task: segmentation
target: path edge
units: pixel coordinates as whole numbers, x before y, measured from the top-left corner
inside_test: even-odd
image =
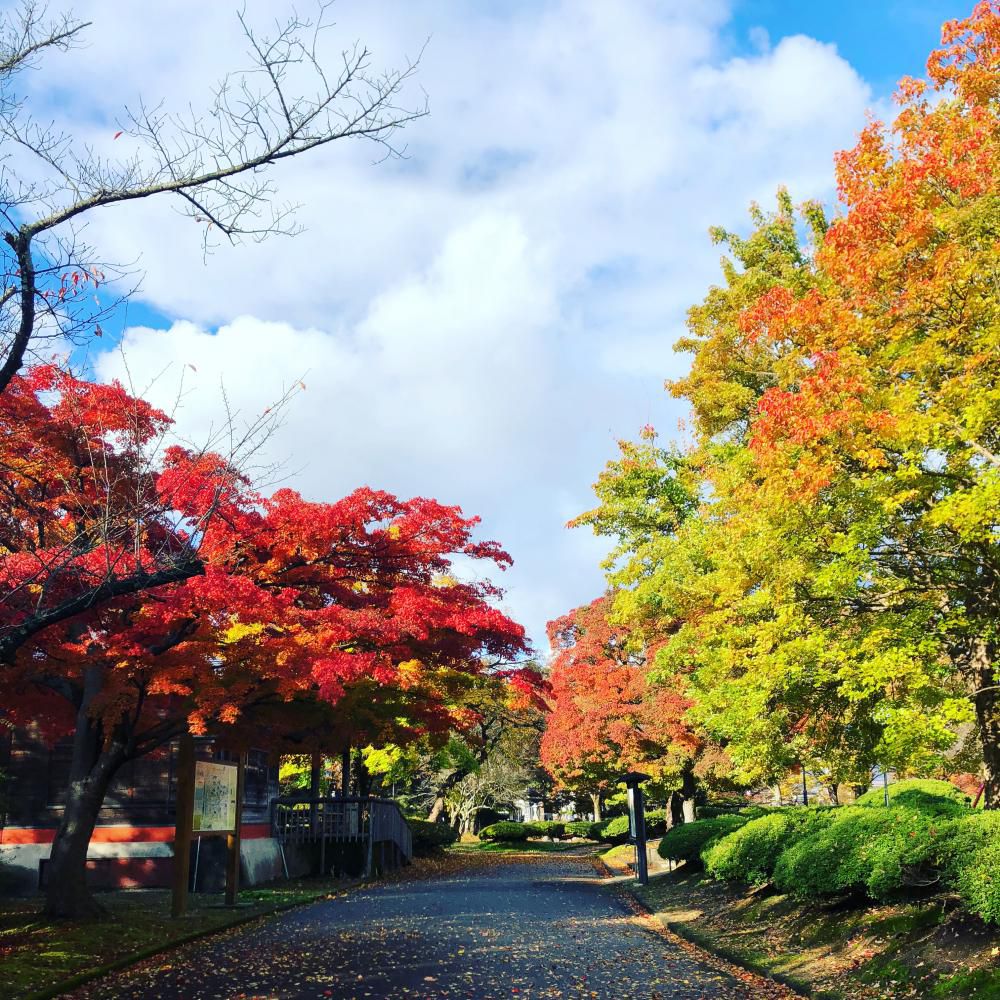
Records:
[[[54,1000],[79,987],[117,972],[122,971],[159,955],[166,955],[188,944],[258,921],[266,920],[278,914],[334,898],[335,893],[318,895],[313,899],[280,904],[269,910],[247,915],[227,924],[191,932],[164,944],[152,945],[104,964],[76,974],[50,987],[26,995],[23,1000]],[[345,887],[336,892],[351,891],[363,883],[359,882]]]
[[[691,933],[657,915],[637,894],[635,882],[623,881],[613,887],[618,895],[627,898],[626,905],[648,918],[657,932],[668,940],[672,935],[717,961],[781,987],[788,991],[789,1000],[793,998],[810,998],[819,996],[809,984],[781,974],[776,974],[722,947],[709,943],[700,936]],[[613,869],[598,855],[593,860],[600,875],[606,880],[628,874],[623,870],[619,873]]]

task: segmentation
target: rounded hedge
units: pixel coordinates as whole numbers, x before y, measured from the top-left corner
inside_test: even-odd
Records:
[[[937,815],[957,815],[970,806],[970,801],[967,795],[954,785],[947,781],[924,779],[907,779],[888,785],[890,806],[898,806],[911,808]],[[862,806],[875,806],[885,808],[885,790],[881,787],[876,787],[861,795],[854,804]]]
[[[716,818],[723,815],[731,815],[741,812],[743,806],[739,805],[712,805],[696,806],[696,813],[698,820],[703,819]]]
[[[583,820],[579,821],[572,821],[566,824],[566,832],[571,836],[595,840],[600,840],[600,830],[603,824],[599,822]]]
[[[626,814],[625,816],[619,816],[603,821],[600,825],[600,838],[611,843],[621,843],[627,841],[629,837],[629,818]]]
[[[774,882],[777,888],[801,898],[814,898],[860,891],[874,899],[883,899],[895,891],[932,881],[942,826],[940,818],[931,813],[912,808],[896,807],[877,809],[862,805],[841,807],[817,813],[800,834],[781,853],[774,866]]]
[[[479,833],[480,839],[495,842],[512,842],[525,841],[529,835],[529,827],[524,823],[508,821],[500,821],[484,828]]]
[[[946,823],[942,832],[939,858],[947,883],[959,893],[967,909],[991,923],[1000,923],[1000,812],[972,812],[968,816]]]
[[[751,885],[763,885],[771,880],[777,860],[785,849],[798,837],[807,833],[810,827],[825,822],[823,816],[830,811],[828,807],[813,807],[807,809],[791,808],[766,813],[750,820],[743,826],[714,843],[705,850],[703,857],[706,870],[717,879],[744,882]]]
[[[559,839],[565,834],[566,824],[560,821],[533,821],[523,824],[528,828],[528,837],[548,837],[554,839]]]
[[[407,817],[407,823],[410,828],[412,836],[413,854],[420,856],[432,853],[455,842],[458,838],[458,832],[448,824]]]
[[[730,814],[708,819],[700,820],[675,826],[664,834],[658,847],[660,857],[677,861],[684,861],[693,867],[700,866],[702,862],[702,852],[721,839],[749,822],[750,816],[738,814]]]

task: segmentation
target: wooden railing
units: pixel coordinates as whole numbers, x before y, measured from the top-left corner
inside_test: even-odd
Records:
[[[325,855],[326,842],[358,842],[366,845],[365,875],[371,875],[377,852],[380,867],[385,869],[387,849],[390,857],[407,864],[412,857],[412,833],[397,803],[391,800],[364,798],[327,798],[308,800],[277,798],[272,805],[272,835],[283,846],[319,842]]]

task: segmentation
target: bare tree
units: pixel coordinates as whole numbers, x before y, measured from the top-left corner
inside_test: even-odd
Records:
[[[448,795],[448,810],[451,820],[461,834],[472,833],[477,815],[481,809],[510,805],[528,791],[533,775],[532,753],[537,749],[537,741],[506,739],[504,745],[493,750],[477,771],[467,775],[451,789]]]
[[[265,36],[237,14],[249,51],[249,68],[223,77],[201,112],[172,113],[144,102],[123,110],[118,133],[132,138],[128,156],[111,159],[50,124],[32,119],[18,86],[24,72],[81,43],[89,25],[66,14],[53,17],[35,0],[25,1],[0,16],[0,356],[0,393],[9,392],[12,379],[48,346],[84,343],[132,290],[127,266],[109,263],[81,237],[90,213],[118,204],[169,194],[201,228],[205,253],[221,240],[234,242],[296,232],[291,206],[278,202],[273,169],[280,161],[341,139],[366,139],[378,145],[381,157],[399,155],[398,132],[427,108],[404,109],[398,101],[417,64],[380,74],[371,72],[368,50],[356,44],[327,66],[318,52],[330,6],[322,2],[313,22],[293,15]],[[40,481],[17,492],[7,469],[0,469],[2,548],[20,563],[13,583],[0,563],[0,604],[10,613],[0,616],[0,661],[9,661],[36,633],[111,600],[202,573],[196,545],[206,525],[188,525],[188,545],[162,544],[148,551],[149,527],[171,520],[169,500],[149,489],[157,449],[117,466],[82,447],[75,462],[93,482],[98,499],[90,509],[75,511],[79,527],[54,542],[32,510],[51,501]],[[221,435],[200,447],[221,452],[229,468],[240,472],[273,421],[273,412],[236,432],[236,420],[226,420]],[[119,554],[101,564],[87,557],[94,552]],[[130,558],[146,544],[144,561]],[[8,419],[20,420],[16,405]],[[25,574],[25,561],[38,564]]]
[[[399,155],[398,134],[407,124],[427,113],[426,106],[404,107],[399,101],[420,59],[386,72],[373,72],[368,49],[358,43],[343,51],[332,66],[320,54],[330,4],[322,1],[314,21],[292,15],[264,35],[241,14],[236,15],[248,46],[249,68],[223,76],[201,111],[172,112],[143,100],[122,112],[118,136],[129,136],[132,152],[121,158],[109,158],[60,129],[31,117],[17,88],[22,73],[49,55],[80,44],[89,25],[66,14],[52,18],[35,0],[24,0],[18,8],[0,16],[0,221],[4,229],[0,281],[0,393],[23,366],[47,341],[78,342],[100,331],[100,323],[117,305],[122,289],[101,301],[91,294],[110,279],[126,277],[126,268],[110,264],[81,237],[88,214],[109,206],[170,194],[201,228],[205,253],[221,240],[234,242],[296,231],[292,205],[278,201],[273,168],[281,161],[343,139],[365,139],[379,146],[381,158]]]

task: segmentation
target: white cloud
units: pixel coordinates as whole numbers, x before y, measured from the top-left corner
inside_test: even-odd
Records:
[[[562,529],[567,515],[590,504],[589,486],[619,438],[652,421],[668,434],[684,411],[663,393],[662,382],[685,364],[668,350],[682,329],[684,311],[716,277],[718,252],[704,234],[710,223],[741,227],[750,199],[769,200],[782,182],[799,198],[831,195],[833,151],[850,143],[872,98],[867,86],[832,47],[801,36],[759,43],[756,52],[730,59],[721,41],[727,4],[674,2],[433,3],[340,1],[335,42],[364,38],[377,65],[397,63],[431,36],[418,81],[430,96],[432,115],[408,130],[411,159],[372,166],[372,149],[344,145],[286,165],[277,176],[283,193],[302,205],[303,236],[220,252],[203,264],[195,226],[155,200],[95,217],[89,235],[114,259],[143,259],[146,301],[179,320],[168,332],[129,329],[123,341],[129,369],[140,385],[171,363],[197,365],[180,421],[195,433],[219,418],[219,379],[236,405],[255,413],[304,373],[307,385],[271,446],[289,454],[296,485],[311,496],[335,496],[365,481],[404,494],[432,494],[484,516],[484,533],[504,541],[518,561],[509,578],[510,602],[541,640],[543,621],[600,592],[600,542]],[[89,48],[59,58],[58,80],[74,86],[69,123],[106,142],[112,107],[138,90],[179,104],[244,57],[232,18],[217,4],[174,2],[155,20],[110,0],[88,0],[77,12],[96,23]],[[121,372],[121,357],[112,351],[98,360],[102,376]],[[169,374],[149,390],[169,400]],[[272,9],[261,0],[250,15]]]

